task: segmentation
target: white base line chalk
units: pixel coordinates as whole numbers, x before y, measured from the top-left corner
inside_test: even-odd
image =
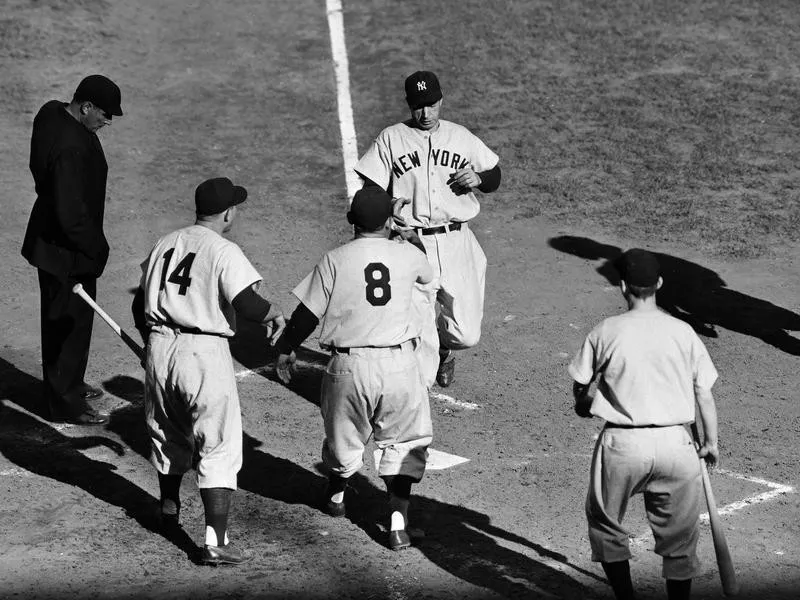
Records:
[[[326,6],[337,92],[338,115],[340,127],[348,207],[351,198],[360,187],[359,177],[354,170],[358,157],[357,141],[354,123],[350,91],[349,74],[349,65],[344,32],[342,0],[326,0]]]
[[[778,496],[795,492],[794,486],[773,482],[760,478],[734,472],[723,469],[716,469],[712,472],[735,479],[743,480],[752,483],[770,488],[770,491],[765,492],[753,495],[738,501],[733,502],[718,508],[718,512],[721,516],[731,514],[742,509],[771,500]],[[652,540],[652,535],[649,531],[631,539],[632,543],[643,544]],[[700,520],[704,522],[708,522],[709,518],[708,512],[700,514]]]
[[[443,393],[435,392],[430,392],[429,397],[434,400],[444,402],[462,409],[474,410],[480,408],[480,405],[465,401],[461,401]]]

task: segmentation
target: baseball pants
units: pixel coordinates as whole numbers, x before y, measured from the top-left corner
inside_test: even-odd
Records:
[[[699,460],[691,437],[685,427],[680,425],[668,427],[636,428],[606,427],[599,436],[593,456],[586,510],[593,561],[612,562],[627,560],[631,557],[628,542],[628,531],[621,525],[631,496],[643,493],[647,517],[655,539],[654,551],[663,558],[663,578],[683,580],[692,578],[699,574],[699,562],[695,553],[699,535],[699,518],[702,500],[702,484]]]
[[[428,259],[434,273],[434,279],[429,284],[415,286],[412,300],[418,317],[422,323],[421,345],[418,351],[421,371],[427,386],[431,387],[435,381],[439,363],[439,346],[455,350],[476,346],[480,338],[483,313],[486,266],[486,257],[468,224],[463,222],[460,230],[420,236],[425,247]]]
[[[351,348],[348,353],[333,352],[322,381],[321,408],[326,436],[322,448],[322,459],[331,472],[347,479],[362,467],[364,448],[372,435],[382,453],[378,470],[380,476],[406,475],[418,481],[423,477],[427,458],[427,449],[432,440],[432,425],[427,390],[419,372],[413,340],[392,348]]]
[[[242,466],[242,423],[234,370],[227,338],[209,335],[183,333],[160,325],[152,330],[148,339],[146,364],[145,409],[146,424],[151,438],[151,461],[159,473],[168,475],[185,473],[195,466],[197,473],[198,488],[237,488],[237,472]]]

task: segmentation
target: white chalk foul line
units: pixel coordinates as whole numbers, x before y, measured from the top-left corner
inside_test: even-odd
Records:
[[[719,516],[731,514],[742,509],[771,500],[778,496],[795,492],[795,488],[792,486],[769,481],[762,478],[755,477],[718,468],[714,470],[715,473],[735,479],[743,480],[752,483],[770,488],[769,491],[753,495],[738,501],[730,503],[718,508]],[[651,540],[651,533],[649,531],[631,539],[631,541],[637,544],[642,544]],[[707,512],[700,515],[700,520],[704,522],[708,522],[709,516]]]
[[[342,4],[341,0],[327,0],[326,5],[337,91],[338,115],[339,119],[348,203],[360,186],[358,176],[353,169],[358,159],[357,141],[353,117],[349,78],[349,64],[345,40]]]
[[[722,469],[716,469],[716,473],[736,479],[744,480],[749,482],[771,488],[769,491],[754,495],[739,501],[728,504],[718,509],[719,515],[726,515],[750,506],[768,501],[780,495],[795,492],[794,487],[787,485],[774,482],[759,478]],[[708,514],[705,513],[701,516],[701,520],[708,521]]]
[[[480,408],[480,405],[465,401],[461,401],[443,393],[435,392],[430,392],[429,397],[434,400],[438,400],[462,409],[474,410]]]

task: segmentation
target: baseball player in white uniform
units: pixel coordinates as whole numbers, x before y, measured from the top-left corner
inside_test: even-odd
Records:
[[[593,561],[600,561],[618,600],[634,598],[629,563],[628,531],[621,525],[629,500],[634,494],[643,493],[647,516],[655,539],[655,552],[663,557],[663,571],[669,600],[689,599],[692,579],[699,573],[696,549],[703,492],[698,454],[713,466],[719,460],[717,414],[711,389],[718,374],[703,344],[691,326],[658,309],[655,294],[663,283],[655,255],[636,248],[623,254],[617,264],[621,277],[621,290],[630,308],[626,313],[605,319],[590,332],[568,368],[574,382],[575,410],[582,417],[596,416],[607,421],[594,450],[586,508]],[[706,437],[698,453],[686,426],[695,420],[696,403]],[[589,386],[597,378],[595,397],[589,397]]]
[[[355,227],[355,239],[325,254],[313,270],[293,291],[300,302],[276,346],[280,352],[276,370],[283,383],[290,382],[294,351],[322,321],[319,344],[332,352],[322,381],[321,408],[325,430],[322,457],[330,475],[323,508],[331,516],[345,516],[344,494],[348,478],[361,468],[365,446],[372,435],[382,454],[378,469],[387,486],[390,520],[389,547],[396,551],[410,546],[407,523],[411,485],[423,478],[432,431],[427,389],[420,372],[416,352],[421,325],[412,308],[412,294],[415,284],[428,284],[434,276],[423,253],[411,244],[401,240],[391,242],[392,200],[386,192],[374,186],[356,192],[347,218]]]
[[[158,241],[143,264],[140,286],[133,303],[134,319],[146,342],[145,417],[151,441],[151,461],[159,475],[162,522],[165,527],[178,527],[181,477],[194,466],[205,511],[206,534],[199,562],[207,564],[239,564],[248,556],[228,541],[227,526],[230,502],[242,461],[242,426],[238,395],[228,340],[236,331],[236,315],[267,325],[268,332],[278,334],[284,323],[280,310],[256,293],[261,277],[237,245],[223,237],[233,224],[240,203],[246,199],[247,191],[226,178],[214,178],[201,183],[196,189],[195,198],[197,216],[195,224],[170,233]]]
[[[445,388],[454,380],[454,351],[475,346],[480,339],[484,297],[486,258],[468,224],[479,212],[480,206],[473,190],[491,193],[499,187],[501,176],[498,156],[465,127],[439,118],[443,95],[436,75],[428,71],[416,71],[405,80],[406,98],[412,118],[383,130],[354,167],[366,186],[378,186],[394,197],[395,228],[405,237],[420,238],[434,273],[433,281],[419,290],[415,303],[423,321],[422,346],[419,354],[426,383],[430,386],[436,381]]]

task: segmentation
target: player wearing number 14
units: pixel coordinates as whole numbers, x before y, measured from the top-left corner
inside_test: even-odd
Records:
[[[182,476],[195,464],[206,521],[205,545],[200,560],[208,564],[235,564],[245,561],[245,555],[228,541],[227,524],[231,495],[237,484],[237,474],[242,464],[242,424],[235,377],[227,338],[234,336],[237,316],[262,323],[277,337],[284,323],[280,310],[255,292],[261,277],[237,245],[222,236],[232,227],[240,203],[247,198],[246,190],[225,178],[214,178],[201,183],[195,193],[197,219],[195,224],[167,234],[158,241],[142,265],[143,274],[132,308],[136,325],[147,344],[145,368],[145,418],[151,441],[151,461],[157,470],[160,485],[162,522],[169,527],[178,527],[180,502],[179,493]]]

